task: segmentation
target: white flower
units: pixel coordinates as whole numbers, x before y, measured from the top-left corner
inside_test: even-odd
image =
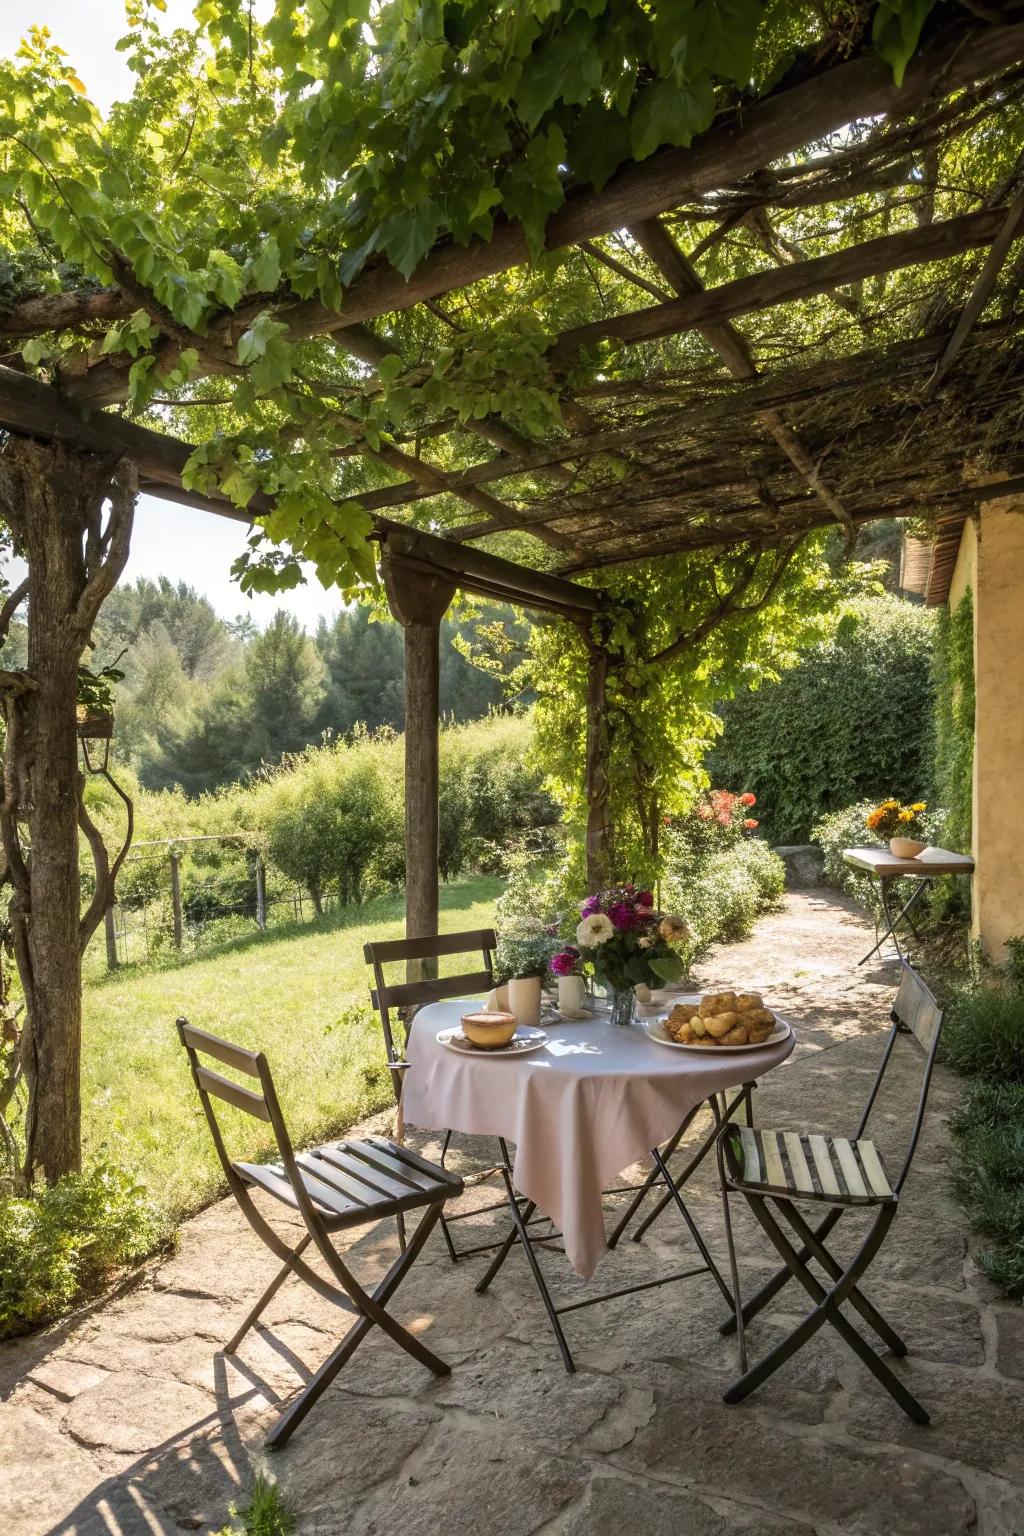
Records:
[[[638,940],[640,949],[645,950],[649,949],[652,945],[653,941],[651,937],[647,936],[643,936]]]
[[[583,919],[576,928],[576,939],[581,948],[593,948],[605,942],[614,935],[615,928],[607,914],[597,912]]]

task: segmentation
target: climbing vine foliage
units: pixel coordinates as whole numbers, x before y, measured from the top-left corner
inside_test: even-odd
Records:
[[[416,0],[279,0],[264,25],[239,0],[199,0],[194,29],[163,30],[163,0],[128,0],[124,53],[137,82],[129,98],[101,117],[72,63],[43,28],[31,30],[14,60],[0,63],[0,253],[0,309],[46,295],[74,300],[23,335],[23,364],[101,404],[125,401],[130,412],[200,442],[186,476],[189,486],[223,492],[242,508],[259,492],[273,500],[237,567],[243,587],[271,589],[300,581],[300,559],[350,593],[374,579],[358,491],[389,481],[388,447],[443,418],[465,422],[496,415],[529,439],[558,426],[566,375],[554,377],[547,356],[551,336],[580,313],[581,273],[550,295],[539,280],[568,253],[545,254],[545,224],[574,193],[603,188],[621,166],[691,142],[726,107],[770,89],[800,54],[875,45],[900,77],[933,0],[863,0],[825,8],[793,0]],[[498,220],[520,224],[533,264],[480,290],[459,323],[441,334],[408,324],[405,347],[370,372],[331,340],[323,317],[345,312],[346,292],[370,264],[387,263],[407,278],[437,244],[488,241]],[[576,384],[598,365],[584,359],[567,380]]]

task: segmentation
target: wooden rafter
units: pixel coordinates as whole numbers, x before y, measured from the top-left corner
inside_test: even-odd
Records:
[[[686,150],[664,150],[616,174],[601,191],[580,191],[548,220],[544,243],[551,250],[588,240],[669,211],[689,199],[735,183],[813,142],[840,130],[856,118],[910,116],[935,99],[1005,71],[1024,59],[1024,23],[955,30],[915,56],[898,88],[886,63],[874,50],[778,90],[761,101],[719,121]],[[433,249],[407,280],[383,261],[366,269],[347,290],[340,314],[310,298],[278,311],[292,341],[332,333],[437,297],[530,260],[521,225],[498,221],[489,241],[475,240],[465,247],[445,243]],[[68,383],[73,393],[98,403],[113,403],[126,397],[127,381],[123,367],[104,361]],[[243,328],[267,302],[262,296],[217,321],[203,347],[204,366],[216,367],[217,348]]]
[[[758,414],[758,419],[799,473],[830,512],[846,529],[851,543],[855,530],[851,517],[834,491],[823,481],[813,460],[795,432],[787,425],[777,410],[768,410]],[[659,220],[649,220],[634,227],[633,234],[651,261],[662,272],[678,296],[706,291],[703,283],[695,269]],[[699,334],[715,351],[735,379],[748,380],[758,377],[759,372],[747,342],[728,320],[698,327]]]

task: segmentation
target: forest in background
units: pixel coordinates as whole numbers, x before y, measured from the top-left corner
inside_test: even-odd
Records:
[[[125,674],[117,688],[115,755],[133,767],[143,787],[156,790],[181,786],[190,797],[228,785],[329,736],[348,736],[355,727],[404,729],[403,638],[400,626],[360,604],[341,609],[331,622],[322,619],[311,636],[296,618],[280,608],[262,632],[247,614],[225,621],[193,586],[161,576],[120,586],[107,601],[96,628],[89,668],[115,667]],[[458,724],[483,717],[504,703],[502,676],[472,664],[465,654],[479,642],[477,622],[463,618],[443,622],[441,646],[441,707],[445,720]],[[486,626],[503,630],[507,665],[520,658],[530,627],[508,608],[488,607]],[[25,665],[25,627],[16,624],[0,654],[0,665],[13,669]]]

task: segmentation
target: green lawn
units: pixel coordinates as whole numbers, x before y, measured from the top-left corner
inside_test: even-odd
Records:
[[[370,1011],[362,945],[368,940],[403,936],[403,902],[398,897],[379,900],[312,924],[239,940],[207,956],[157,970],[124,971],[91,983],[86,989],[83,1057],[84,1133],[87,1158],[102,1156],[136,1170],[172,1219],[201,1207],[221,1185],[220,1170],[173,1023],[183,1013],[196,1025],[267,1052],[293,1137],[306,1142],[343,1130],[362,1115],[389,1102],[391,1094],[378,1021]],[[448,931],[490,925],[501,881],[479,876],[442,888],[441,928]],[[264,1125],[246,1116],[227,1110],[235,1147],[253,1156],[269,1150]]]

